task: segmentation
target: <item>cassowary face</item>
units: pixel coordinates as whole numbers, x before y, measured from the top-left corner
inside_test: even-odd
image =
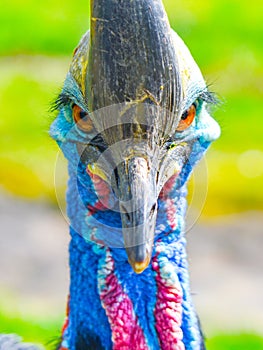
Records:
[[[92,5],[91,31],[84,36],[75,52],[63,91],[59,98],[60,113],[51,131],[63,150],[63,143],[71,146],[64,146],[64,153],[71,162],[73,153],[84,167],[92,180],[98,196],[104,208],[120,213],[124,243],[130,264],[137,273],[141,272],[148,266],[151,256],[154,242],[159,198],[169,191],[171,184],[180,188],[180,175],[185,167],[194,164],[198,159],[198,150],[218,136],[219,128],[206,111],[206,104],[213,101],[200,72],[186,47],[179,37],[170,29],[164,9],[159,1],[121,1],[117,2],[104,0]]]

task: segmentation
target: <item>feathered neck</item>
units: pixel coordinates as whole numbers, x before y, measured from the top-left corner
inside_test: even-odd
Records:
[[[186,241],[184,235],[184,219],[186,208],[186,181],[191,170],[188,166],[181,170],[180,178],[172,178],[168,183],[160,195],[158,203],[158,213],[156,229],[156,240],[152,260],[148,268],[141,275],[135,274],[128,262],[124,248],[111,247],[110,235],[117,235],[121,228],[119,215],[103,207],[102,203],[98,203],[97,190],[85,167],[80,165],[77,174],[69,164],[69,172],[70,176],[67,200],[69,204],[68,213],[71,221],[70,266],[70,277],[71,281],[68,314],[63,330],[63,339],[60,350],[103,349],[127,350],[148,349],[183,349],[196,350],[204,348],[203,341],[196,314],[193,308],[190,294],[187,258],[186,253]]]

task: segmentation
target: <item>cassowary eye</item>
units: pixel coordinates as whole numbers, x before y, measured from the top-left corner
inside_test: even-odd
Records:
[[[183,131],[189,127],[192,123],[195,117],[196,113],[196,104],[194,103],[182,114],[181,119],[176,130],[180,132]]]
[[[93,123],[87,112],[86,112],[77,105],[75,103],[73,106],[73,118],[78,127],[83,131],[87,132],[91,132],[93,129]]]

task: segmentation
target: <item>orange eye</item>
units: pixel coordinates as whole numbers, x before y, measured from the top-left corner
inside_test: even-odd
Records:
[[[80,129],[86,132],[91,132],[93,129],[93,125],[92,121],[87,112],[86,112],[77,105],[75,103],[73,106],[73,117],[75,122]]]
[[[189,127],[192,123],[195,117],[196,113],[196,106],[197,105],[193,104],[182,114],[182,116],[177,128],[177,131],[183,131]]]

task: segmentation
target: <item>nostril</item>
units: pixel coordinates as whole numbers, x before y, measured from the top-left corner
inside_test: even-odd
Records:
[[[114,176],[117,188],[119,185],[119,177],[117,168],[115,168],[114,171]]]
[[[131,222],[131,217],[129,213],[125,213],[125,217],[126,216],[128,221]]]
[[[117,168],[114,168],[111,176],[111,187],[116,199],[120,199],[119,182],[119,178]]]
[[[152,207],[150,211],[150,215],[149,213],[150,218],[152,218],[156,210],[156,208],[157,204],[155,203]]]
[[[112,188],[116,191],[118,189],[119,185],[119,178],[117,168],[114,168],[113,172],[111,176],[111,184]]]

